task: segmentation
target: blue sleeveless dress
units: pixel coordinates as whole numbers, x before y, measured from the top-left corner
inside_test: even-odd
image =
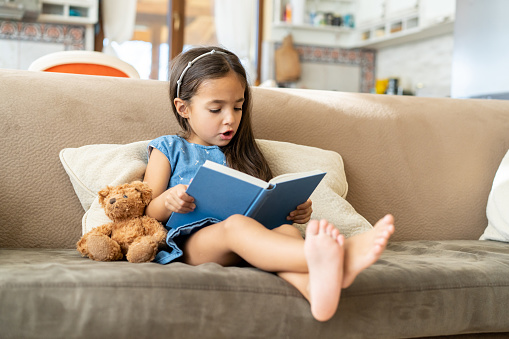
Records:
[[[200,167],[207,159],[226,166],[226,160],[224,154],[218,146],[206,146],[190,143],[181,137],[174,135],[167,135],[155,139],[149,143],[148,148],[149,157],[151,151],[155,148],[161,152],[167,157],[170,164],[172,173],[167,188],[170,188],[179,184],[188,185]],[[160,251],[153,261],[162,264],[166,264],[182,256],[183,252],[178,245],[190,235],[200,229],[220,221],[214,218],[207,218],[190,224],[180,225],[176,228],[172,228],[166,225],[168,232],[166,241],[170,248],[170,251]]]

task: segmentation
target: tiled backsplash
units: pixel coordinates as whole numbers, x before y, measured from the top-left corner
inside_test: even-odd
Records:
[[[376,51],[368,49],[347,49],[294,44],[294,48],[298,51],[302,70],[301,75],[301,79],[292,86],[301,88],[324,89],[344,91],[366,92],[370,92],[374,86],[375,76],[375,71]],[[277,43],[273,46],[275,50],[281,47],[281,43]]]
[[[0,20],[0,68],[28,69],[28,67],[33,61],[42,56],[54,52],[68,50],[81,50],[85,49],[85,37],[86,31],[85,26],[60,24],[36,23]]]

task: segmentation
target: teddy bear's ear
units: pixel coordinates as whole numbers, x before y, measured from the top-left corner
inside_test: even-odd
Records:
[[[132,183],[133,187],[138,191],[141,193],[141,197],[144,204],[147,206],[152,199],[152,191],[149,186],[145,183],[138,181]]]
[[[109,195],[111,187],[109,186],[107,186],[107,187],[98,192],[99,203],[104,207],[104,202],[105,198]]]

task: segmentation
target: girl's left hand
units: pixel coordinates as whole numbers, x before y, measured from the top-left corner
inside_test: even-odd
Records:
[[[287,220],[292,221],[295,223],[301,224],[305,224],[306,223],[310,220],[312,212],[312,202],[309,198],[306,202],[298,206],[296,210],[290,213],[290,214],[287,218]]]

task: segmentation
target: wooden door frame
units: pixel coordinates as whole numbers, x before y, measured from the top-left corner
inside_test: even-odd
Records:
[[[168,41],[170,61],[180,53],[182,52],[184,43],[185,0],[169,0],[169,4],[168,27],[169,28]],[[257,20],[256,47],[256,70],[257,78],[255,85],[260,84],[261,72],[262,46],[263,36],[263,24],[264,0],[257,0],[257,12],[256,10]]]
[[[168,45],[170,49],[169,54],[169,59],[170,61],[180,53],[182,52],[183,48],[184,40],[185,0],[169,0],[169,13],[167,17],[168,19],[168,27],[169,31],[168,38]]]

